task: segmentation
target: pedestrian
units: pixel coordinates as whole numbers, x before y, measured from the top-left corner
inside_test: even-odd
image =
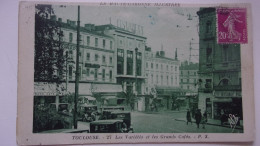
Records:
[[[190,122],[192,126],[191,115],[190,110],[188,108],[186,116],[187,124],[187,126],[189,122]]]
[[[207,122],[207,112],[205,111],[202,117],[201,124],[202,122],[202,128],[205,129],[205,125]]]
[[[198,129],[199,127],[199,125],[201,121],[202,116],[200,110],[201,109],[197,109],[196,113],[195,114],[195,118],[197,126]]]

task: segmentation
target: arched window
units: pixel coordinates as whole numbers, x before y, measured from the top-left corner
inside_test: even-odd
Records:
[[[222,86],[229,85],[231,84],[229,80],[227,79],[222,79],[219,84],[220,85]]]

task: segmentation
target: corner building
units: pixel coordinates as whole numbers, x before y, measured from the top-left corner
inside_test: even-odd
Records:
[[[145,100],[142,96],[144,95],[144,83],[145,79],[144,74],[144,55],[146,40],[147,38],[143,36],[143,30],[139,28],[139,30],[135,29],[129,29],[126,27],[115,26],[111,24],[96,26],[97,32],[101,32],[106,35],[113,37],[115,43],[114,48],[115,49],[114,56],[114,60],[116,61],[115,70],[114,68],[115,73],[116,83],[122,85],[123,91],[127,91],[131,92],[136,93],[137,96],[141,97],[135,105],[135,109],[141,111],[145,111]],[[131,26],[136,26],[135,24]]]
[[[165,106],[161,107],[165,110],[171,109],[172,105],[172,97],[174,94],[178,95],[181,91],[179,87],[179,61],[177,58],[177,52],[175,52],[175,57],[171,58],[165,56],[165,51],[163,51],[163,47],[161,51],[153,52],[152,51],[150,47],[146,47],[145,56],[146,65],[145,66],[145,73],[147,80],[146,78],[145,87],[145,93],[148,95],[153,95],[155,94],[158,103]],[[153,100],[154,99],[150,99],[148,104],[151,104]],[[156,93],[153,92],[156,91]]]
[[[220,119],[223,114],[233,114],[238,116],[241,120],[243,119],[242,108],[241,71],[240,44],[217,44],[216,23],[216,8],[201,8],[197,13],[199,17],[199,33],[200,41],[199,43],[200,47],[199,68],[199,103],[198,107],[202,112],[207,111],[209,117],[216,119]]]

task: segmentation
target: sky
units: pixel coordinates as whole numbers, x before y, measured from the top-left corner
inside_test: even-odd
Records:
[[[191,8],[169,7],[143,7],[103,6],[83,6],[83,4],[80,8],[80,22],[82,27],[87,23],[91,23],[97,25],[109,24],[111,19],[111,24],[117,25],[117,19],[128,22],[143,26],[144,37],[147,37],[147,43],[146,45],[152,48],[152,51],[159,51],[163,48],[167,57],[174,58],[176,47],[178,51],[178,59],[181,61],[189,60],[190,52],[190,47],[191,45],[191,62],[198,62],[199,56],[198,57],[199,52],[198,50],[199,46],[198,27],[198,17],[196,13],[200,8]],[[70,5],[65,7],[53,6],[54,11],[58,18],[62,18],[62,21],[65,22],[69,19],[75,21],[77,20],[77,6]],[[188,18],[192,18],[189,21]]]

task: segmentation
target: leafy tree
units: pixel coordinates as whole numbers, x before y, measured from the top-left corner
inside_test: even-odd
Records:
[[[134,94],[131,90],[127,90],[126,92],[122,92],[118,95],[120,96],[118,97],[125,98],[126,102],[126,105],[130,106],[133,111],[134,105],[139,99],[139,97]]]
[[[35,17],[35,40],[34,63],[34,81],[42,81],[60,83],[60,81],[64,78],[65,68],[65,63],[66,59],[64,53],[64,46],[62,43],[61,39],[63,36],[63,34],[61,30],[61,26],[60,22],[50,19],[50,18],[54,16],[54,12],[51,6],[52,5],[36,5],[35,8],[36,8]]]

